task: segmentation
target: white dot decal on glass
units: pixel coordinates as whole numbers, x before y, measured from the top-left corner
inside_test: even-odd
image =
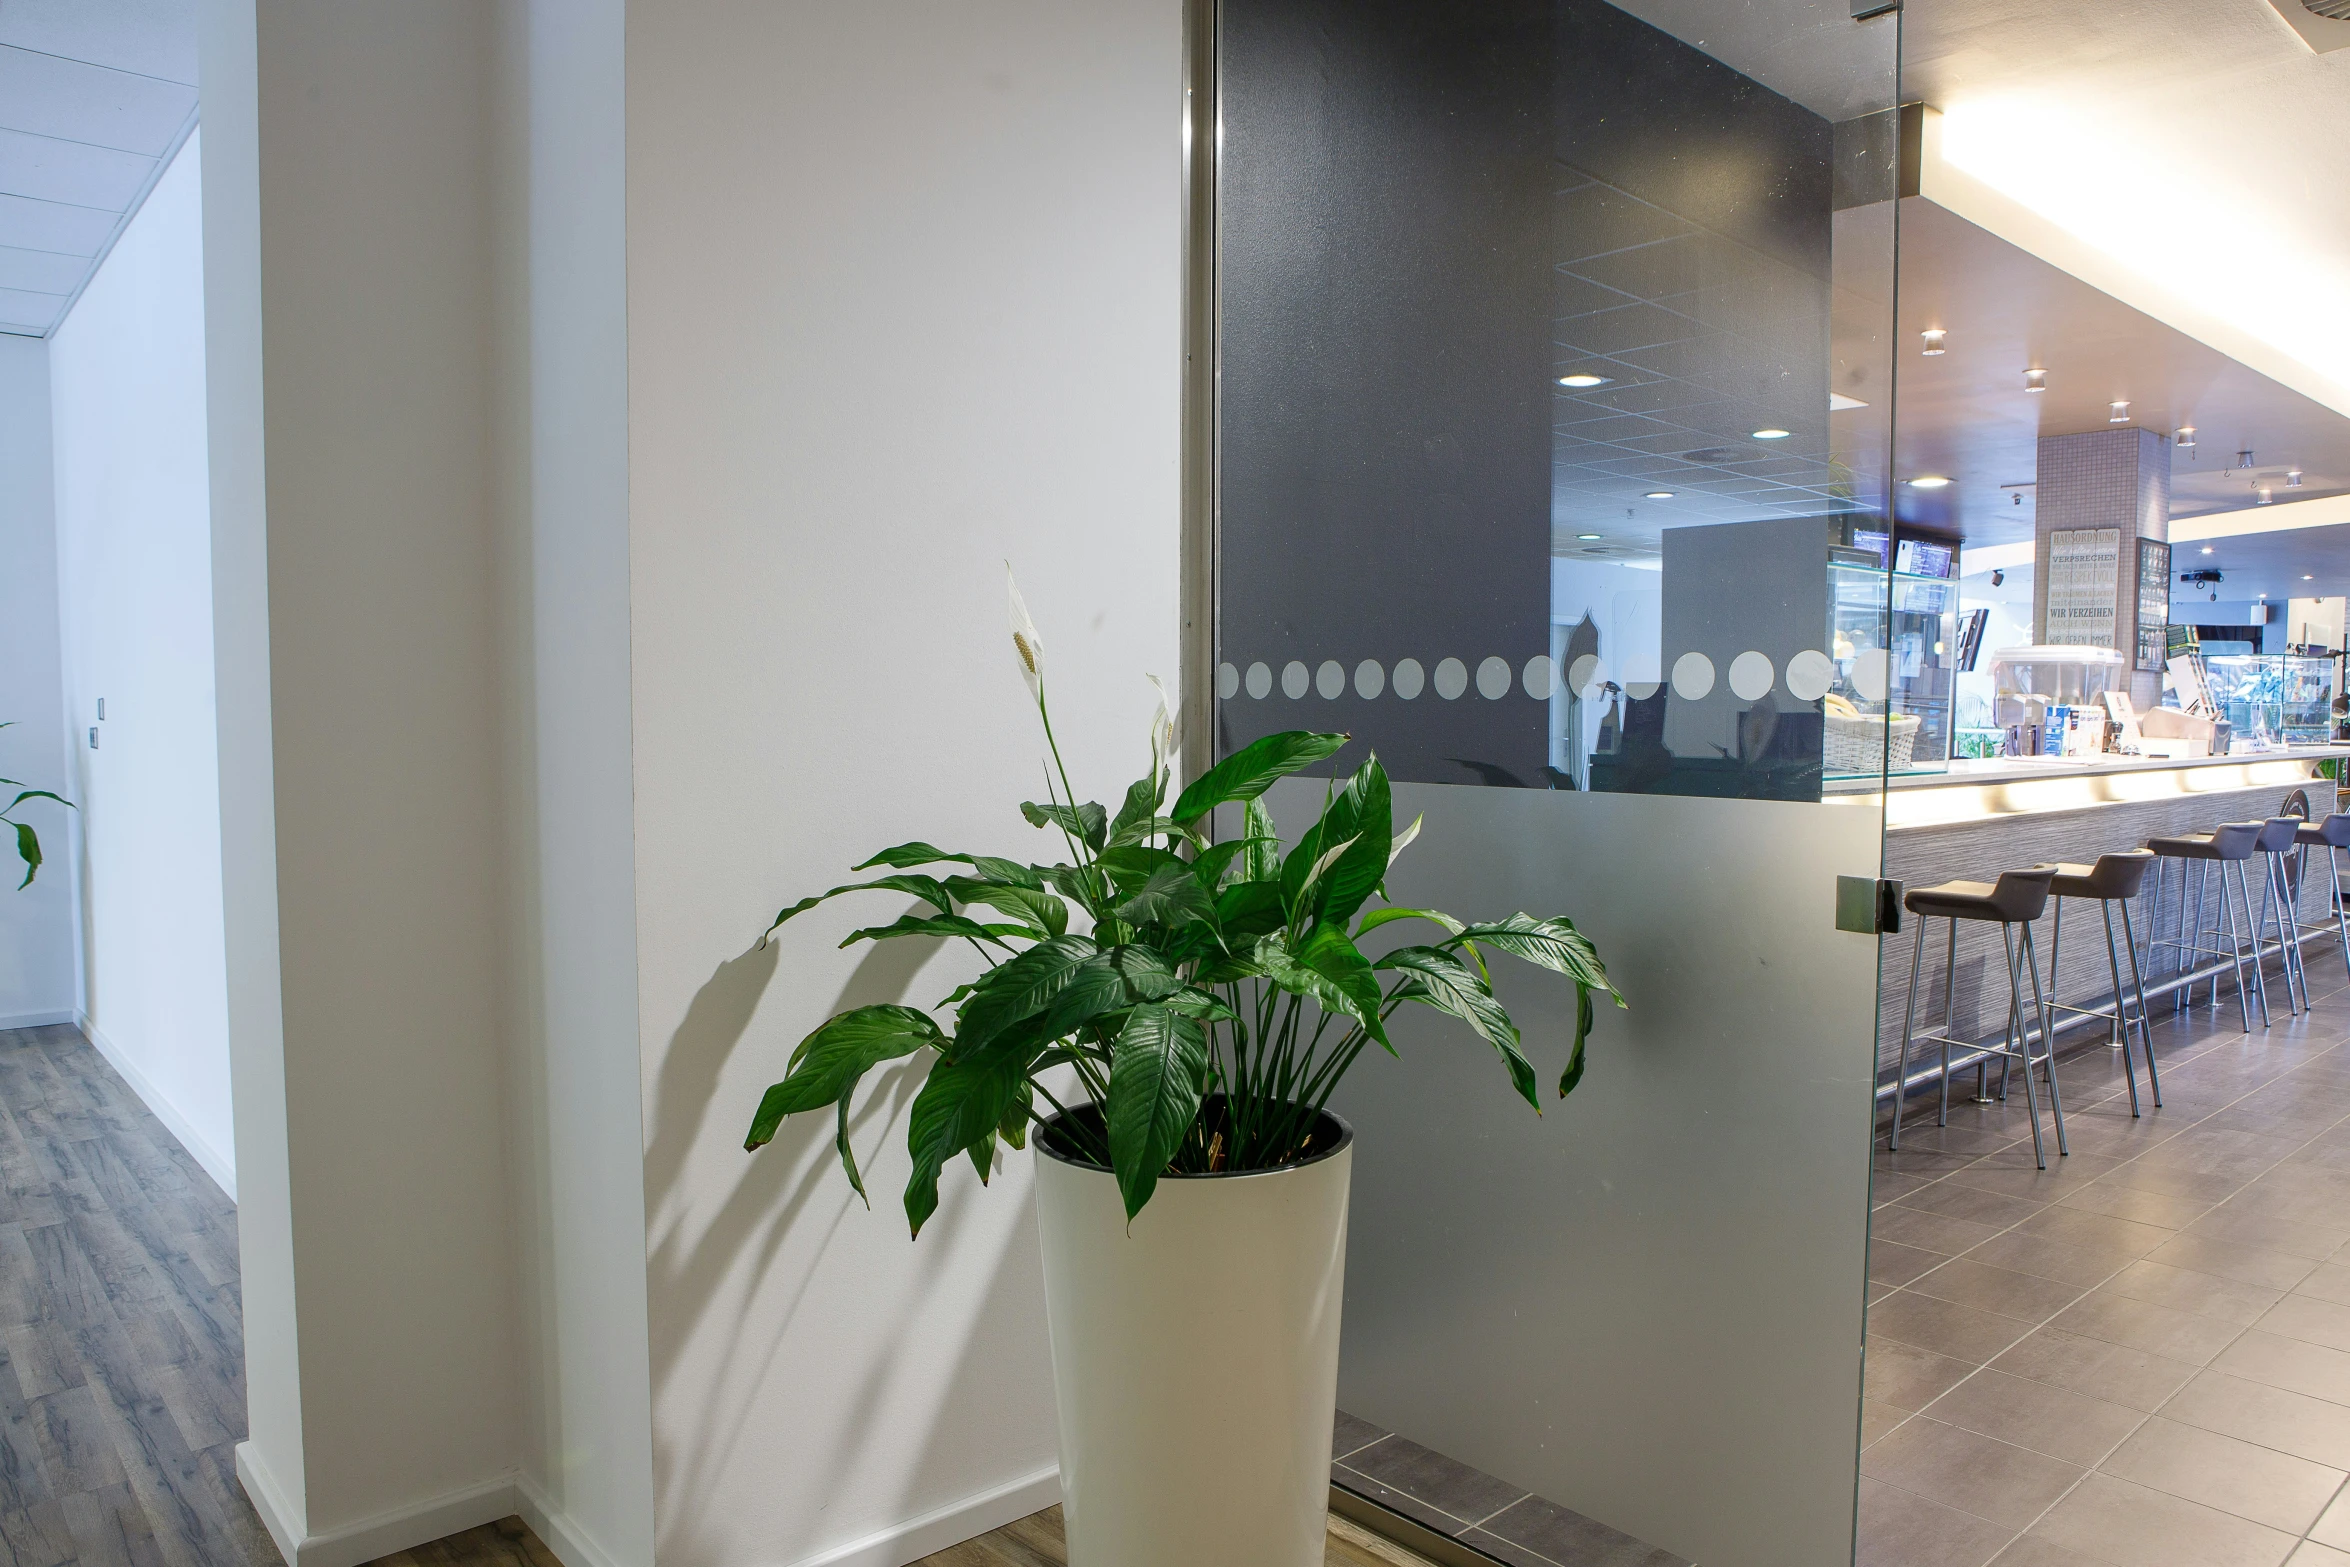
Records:
[[[1556,665],[1548,655],[1528,659],[1522,671],[1522,684],[1527,695],[1538,700],[1548,700],[1556,684]]]
[[[1220,699],[1227,700],[1234,698],[1240,688],[1241,672],[1232,664],[1227,662],[1219,664],[1218,673],[1218,694]]]
[[[1480,662],[1477,675],[1477,684],[1480,695],[1489,700],[1497,700],[1508,694],[1513,684],[1513,673],[1507,661],[1497,656],[1490,656]]]
[[[1854,659],[1852,673],[1853,684],[1863,698],[1871,702],[1883,700],[1888,688],[1889,662],[1887,651],[1879,648],[1868,648],[1860,651]]]
[[[1335,699],[1343,693],[1347,682],[1346,674],[1342,666],[1333,659],[1322,663],[1317,669],[1315,685],[1318,694],[1326,700]]]
[[[1753,702],[1768,694],[1775,682],[1775,671],[1771,660],[1759,651],[1749,650],[1738,655],[1732,662],[1728,675],[1729,688],[1740,700]]]
[[[1465,664],[1459,658],[1447,657],[1440,662],[1435,670],[1433,684],[1439,696],[1448,701],[1459,698],[1467,688],[1468,674]]]
[[[1791,696],[1802,702],[1814,701],[1824,696],[1832,684],[1835,676],[1834,664],[1825,654],[1815,649],[1806,649],[1789,658],[1785,672],[1785,684]]]
[[[1272,675],[1268,666],[1261,661],[1252,663],[1246,674],[1245,687],[1250,698],[1261,700],[1269,695],[1272,685]]]
[[[1589,653],[1576,657],[1569,669],[1567,682],[1570,693],[1589,699],[1598,699],[1609,676],[1607,665],[1599,656]]]
[[[1422,693],[1426,682],[1425,672],[1418,660],[1406,657],[1395,665],[1392,677],[1392,688],[1400,700],[1413,700]]]
[[[1682,655],[1674,664],[1671,677],[1674,693],[1685,701],[1698,701],[1706,697],[1713,688],[1717,676],[1711,659],[1701,652],[1692,651]]]
[[[1627,695],[1635,701],[1644,701],[1652,698],[1662,686],[1663,678],[1657,655],[1640,653],[1627,660],[1621,682]]]
[[[1358,664],[1354,674],[1354,684],[1358,696],[1366,700],[1376,699],[1381,695],[1385,685],[1385,675],[1381,664],[1375,660],[1365,660]]]
[[[1309,687],[1310,675],[1306,665],[1299,661],[1291,661],[1284,666],[1281,679],[1284,695],[1293,700],[1303,699]]]

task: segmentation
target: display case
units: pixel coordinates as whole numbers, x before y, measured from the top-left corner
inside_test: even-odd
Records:
[[[2113,649],[2075,645],[2028,645],[1997,650],[1989,661],[1994,687],[1993,721],[2002,734],[2002,754],[2010,756],[2074,756],[2105,751],[2108,727],[2104,696],[2110,690],[2127,690],[2128,673],[2121,654]]]
[[[1829,778],[1947,771],[1953,742],[1954,658],[1958,605],[1956,541],[1903,535],[1889,549],[1885,533],[1860,530],[1830,552],[1828,571],[1829,632],[1834,673],[1824,720],[1824,765]]]
[[[2204,660],[2212,699],[2231,728],[2231,751],[2256,750],[2281,746],[2328,743],[2332,737],[2335,661],[2330,657],[2281,654],[2213,655]]]

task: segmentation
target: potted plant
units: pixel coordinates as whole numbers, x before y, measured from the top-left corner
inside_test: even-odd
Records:
[[[1066,857],[1045,865],[902,843],[857,866],[886,873],[785,907],[766,934],[827,899],[857,890],[911,895],[922,907],[842,942],[910,938],[968,941],[987,968],[932,1008],[868,1005],[835,1015],[803,1040],[757,1110],[745,1146],[763,1147],[789,1115],[833,1109],[842,1168],[864,1196],[847,1129],[860,1079],[882,1063],[919,1056],[927,1074],[910,1110],[906,1213],[916,1235],[937,1206],[942,1169],[967,1157],[985,1182],[1006,1148],[1036,1147],[1038,1212],[1055,1376],[1068,1543],[1072,1567],[1194,1567],[1200,1562],[1319,1567],[1324,1553],[1352,1132],[1327,1106],[1334,1088],[1372,1045],[1393,1053],[1385,1023],[1406,1002],[1457,1016],[1497,1054],[1517,1093],[1540,1112],[1536,1072],[1485,970],[1490,951],[1554,969],[1577,988],[1577,1019],[1557,1093],[1577,1087],[1596,994],[1618,998],[1592,945],[1563,917],[1467,923],[1435,910],[1385,906],[1385,872],[1420,827],[1394,831],[1388,776],[1372,756],[1330,793],[1318,821],[1284,851],[1261,796],[1274,781],[1335,755],[1349,737],[1292,731],[1252,742],[1170,797],[1174,733],[1163,695],[1151,727],[1151,766],[1114,811],[1080,801],[1061,763],[1045,699],[1041,642],[1014,586],[1012,640],[1051,754],[1046,802],[1021,805],[1031,825],[1053,832]],[[1432,927],[1432,940],[1367,954],[1359,938],[1397,921]],[[1240,835],[1210,842],[1212,812],[1236,804],[1243,810]]]
[[[20,781],[0,778],[0,786],[17,788],[20,792],[4,807],[0,807],[0,823],[13,830],[16,848],[26,872],[17,889],[22,890],[31,884],[44,861],[40,842],[32,825],[15,819],[13,812],[30,799],[48,799],[71,808],[73,803],[50,791],[25,787]],[[13,727],[11,722],[0,722],[0,728]]]

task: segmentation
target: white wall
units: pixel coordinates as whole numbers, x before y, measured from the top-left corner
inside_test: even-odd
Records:
[[[224,825],[239,878],[227,896],[239,1149],[267,1166],[260,1193],[241,1209],[253,1430],[238,1462],[280,1544],[320,1567],[357,1561],[492,1517],[512,1504],[517,1441],[517,1342],[502,1006],[504,848],[493,538],[491,114],[497,16],[469,0],[205,0],[200,25],[207,142],[206,272],[211,388]]]
[[[232,1196],[236,1192],[225,983],[211,591],[202,264],[201,151],[190,137],[50,343],[56,512],[65,705],[77,736],[72,792],[80,802],[81,950],[84,1029],[177,1137]]]
[[[1057,1498],[1049,1368],[1025,1160],[983,1192],[965,1164],[948,1174],[940,1216],[911,1244],[900,1208],[907,1078],[893,1074],[854,1127],[873,1210],[856,1203],[833,1162],[830,1125],[797,1124],[756,1157],[740,1148],[752,1108],[797,1039],[837,1006],[889,998],[933,1002],[961,977],[956,956],[833,944],[891,900],[811,914],[766,952],[749,950],[778,907],[909,836],[999,853],[1051,853],[1015,810],[1038,791],[1040,740],[1004,631],[1003,561],[1013,560],[1046,639],[1062,746],[1080,786],[1109,799],[1146,764],[1147,672],[1177,674],[1182,12],[1181,0],[921,0],[884,6],[676,0],[628,7],[629,411],[638,953],[644,1051],[655,1463],[663,1567],[901,1560]]]
[[[38,339],[0,334],[0,720],[14,723],[0,732],[0,776],[74,797],[66,787],[69,756],[60,680],[56,549],[51,476],[50,405],[47,343]],[[73,838],[69,811],[49,801],[32,801],[15,814],[38,833],[48,865],[30,887],[14,891],[23,873],[12,839],[0,840],[0,1028],[71,1021],[75,995]],[[0,804],[19,792],[9,787]]]
[[[508,1006],[523,1345],[519,1466],[534,1523],[573,1567],[651,1567],[654,1531],[642,1167],[630,1154],[641,1146],[630,751],[622,0],[508,0],[501,6],[499,323],[500,623],[506,706],[504,771],[510,882]]]

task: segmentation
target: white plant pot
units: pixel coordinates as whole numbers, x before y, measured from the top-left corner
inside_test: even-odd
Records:
[[[1323,1567],[1353,1133],[1333,1115],[1339,1137],[1330,1151],[1297,1166],[1239,1175],[1163,1178],[1129,1231],[1114,1175],[1054,1156],[1038,1140],[1036,1192],[1057,1403],[1069,1567]]]

